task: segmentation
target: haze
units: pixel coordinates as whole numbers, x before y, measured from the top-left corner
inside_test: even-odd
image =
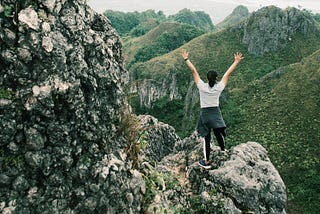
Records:
[[[247,6],[250,12],[255,11],[264,6],[273,5],[277,6],[281,8],[285,8],[290,6],[293,7],[306,9],[311,11],[314,13],[320,13],[320,0],[264,0],[260,1],[254,0],[151,0],[89,0],[88,5],[92,7],[97,12],[101,13],[109,9],[117,11],[130,12],[137,11],[141,12],[150,9],[157,11],[163,11],[167,15],[174,14],[183,9],[187,8],[193,11],[204,11],[209,14],[215,25],[220,22],[233,11],[233,9],[239,5]]]

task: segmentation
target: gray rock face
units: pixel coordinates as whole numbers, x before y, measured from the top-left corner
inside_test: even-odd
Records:
[[[0,193],[0,213],[139,213],[141,196],[145,191],[144,181],[140,173],[132,169],[122,148],[124,143],[117,134],[117,123],[120,109],[125,105],[122,88],[127,73],[123,68],[120,39],[106,18],[90,9],[83,0],[72,1],[58,0],[23,1],[3,0],[1,6],[0,21],[0,68],[1,72],[0,83],[1,94],[0,111]]]
[[[149,210],[155,209],[160,210],[164,208],[168,210],[175,210],[203,211],[207,213],[242,213],[251,211],[255,213],[286,213],[285,209],[286,205],[286,197],[285,186],[279,174],[268,158],[266,150],[260,145],[254,142],[250,142],[233,147],[226,153],[220,151],[219,146],[214,146],[211,157],[212,167],[210,170],[204,170],[198,166],[197,161],[203,158],[202,141],[195,133],[193,135],[176,143],[175,152],[163,158],[154,170],[158,172],[176,177],[176,181],[175,186],[167,187],[163,190],[158,192],[152,203],[150,203]]]
[[[259,144],[253,142],[249,142],[232,148],[220,163],[213,163],[219,168],[215,168],[209,171],[204,177],[205,182],[199,184],[199,175],[197,169],[193,169],[189,172],[191,182],[199,185],[205,189],[209,187],[221,188],[224,196],[230,199],[237,208],[242,211],[252,211],[255,213],[286,213],[285,209],[286,199],[285,186],[279,174],[268,158],[266,150]],[[223,154],[218,154],[218,156],[223,156]]]
[[[145,158],[149,161],[160,161],[164,157],[172,153],[176,142],[180,140],[179,136],[175,132],[174,128],[168,125],[158,121],[157,119],[149,115],[141,115],[137,117],[146,134],[145,139],[147,143],[146,147],[143,151]]]
[[[139,99],[139,105],[144,107],[151,108],[152,107],[152,103],[161,98],[166,96],[167,97],[171,100],[177,99],[181,99],[181,96],[178,89],[177,84],[177,78],[175,73],[173,72],[169,72],[165,77],[160,80],[148,79],[144,79],[138,80],[133,77],[135,75],[131,75],[130,79],[131,83],[130,92],[131,93],[137,94]]]
[[[278,50],[286,46],[293,38],[293,36],[297,34],[306,35],[316,31],[317,27],[315,22],[310,16],[295,8],[290,8],[283,10],[274,6],[270,6],[261,9],[256,12],[252,13],[244,25],[244,30],[243,43],[248,45],[248,51],[253,54],[258,55],[263,55],[264,53],[273,52]],[[320,38],[320,35],[317,36]]]

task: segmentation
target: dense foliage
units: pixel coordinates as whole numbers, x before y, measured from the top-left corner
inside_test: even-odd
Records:
[[[316,21],[320,23],[320,14],[318,14],[320,13],[316,14],[313,16]]]
[[[159,23],[159,21],[166,19],[166,18],[162,11],[157,12],[157,13],[153,10],[148,10],[144,12],[129,12],[127,13],[118,11],[108,10],[104,12],[104,15],[108,17],[108,18],[111,22],[112,26],[116,29],[121,36],[127,35],[130,31],[133,31],[133,35],[141,35],[141,34],[146,32],[155,26],[155,25],[150,23]],[[142,23],[146,23],[145,27],[144,25],[143,27]]]
[[[205,32],[193,26],[186,24],[179,24],[171,23],[171,25],[174,25],[174,28],[171,28],[171,30],[165,30],[158,35],[155,40],[152,44],[146,45],[142,44],[142,47],[138,49],[134,57],[134,60],[130,63],[143,62],[147,61],[153,58],[164,54],[176,49],[189,41],[194,38],[199,36]],[[170,23],[162,23],[165,25],[170,25]]]
[[[104,12],[104,15],[107,16],[113,26],[118,32],[122,36],[130,36],[135,37],[143,35],[156,26],[163,22],[168,22],[172,21],[191,25],[204,31],[208,32],[213,30],[214,26],[211,19],[209,15],[201,11],[196,11],[194,12],[187,9],[183,9],[176,14],[166,17],[162,11],[155,12],[154,10],[148,10],[144,12],[124,12],[108,10]]]
[[[192,12],[191,10],[187,9],[183,9],[176,14],[168,17],[168,18],[181,23],[184,23],[196,26],[208,32],[214,30],[214,26],[209,15],[202,11],[200,11]]]

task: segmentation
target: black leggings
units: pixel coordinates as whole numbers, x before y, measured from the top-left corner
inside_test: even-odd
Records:
[[[215,135],[219,145],[222,151],[226,150],[225,149],[225,145],[226,129],[225,127],[221,128],[217,128],[213,129],[214,135]],[[205,141],[204,152],[206,161],[209,161],[210,153],[210,148],[211,134],[211,130],[206,137],[205,135]]]

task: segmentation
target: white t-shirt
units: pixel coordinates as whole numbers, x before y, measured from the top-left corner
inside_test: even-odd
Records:
[[[211,107],[215,107],[219,106],[219,98],[221,94],[225,87],[225,86],[221,81],[217,83],[211,88],[208,83],[204,83],[200,78],[200,80],[197,85],[200,95],[200,102],[201,108]]]

